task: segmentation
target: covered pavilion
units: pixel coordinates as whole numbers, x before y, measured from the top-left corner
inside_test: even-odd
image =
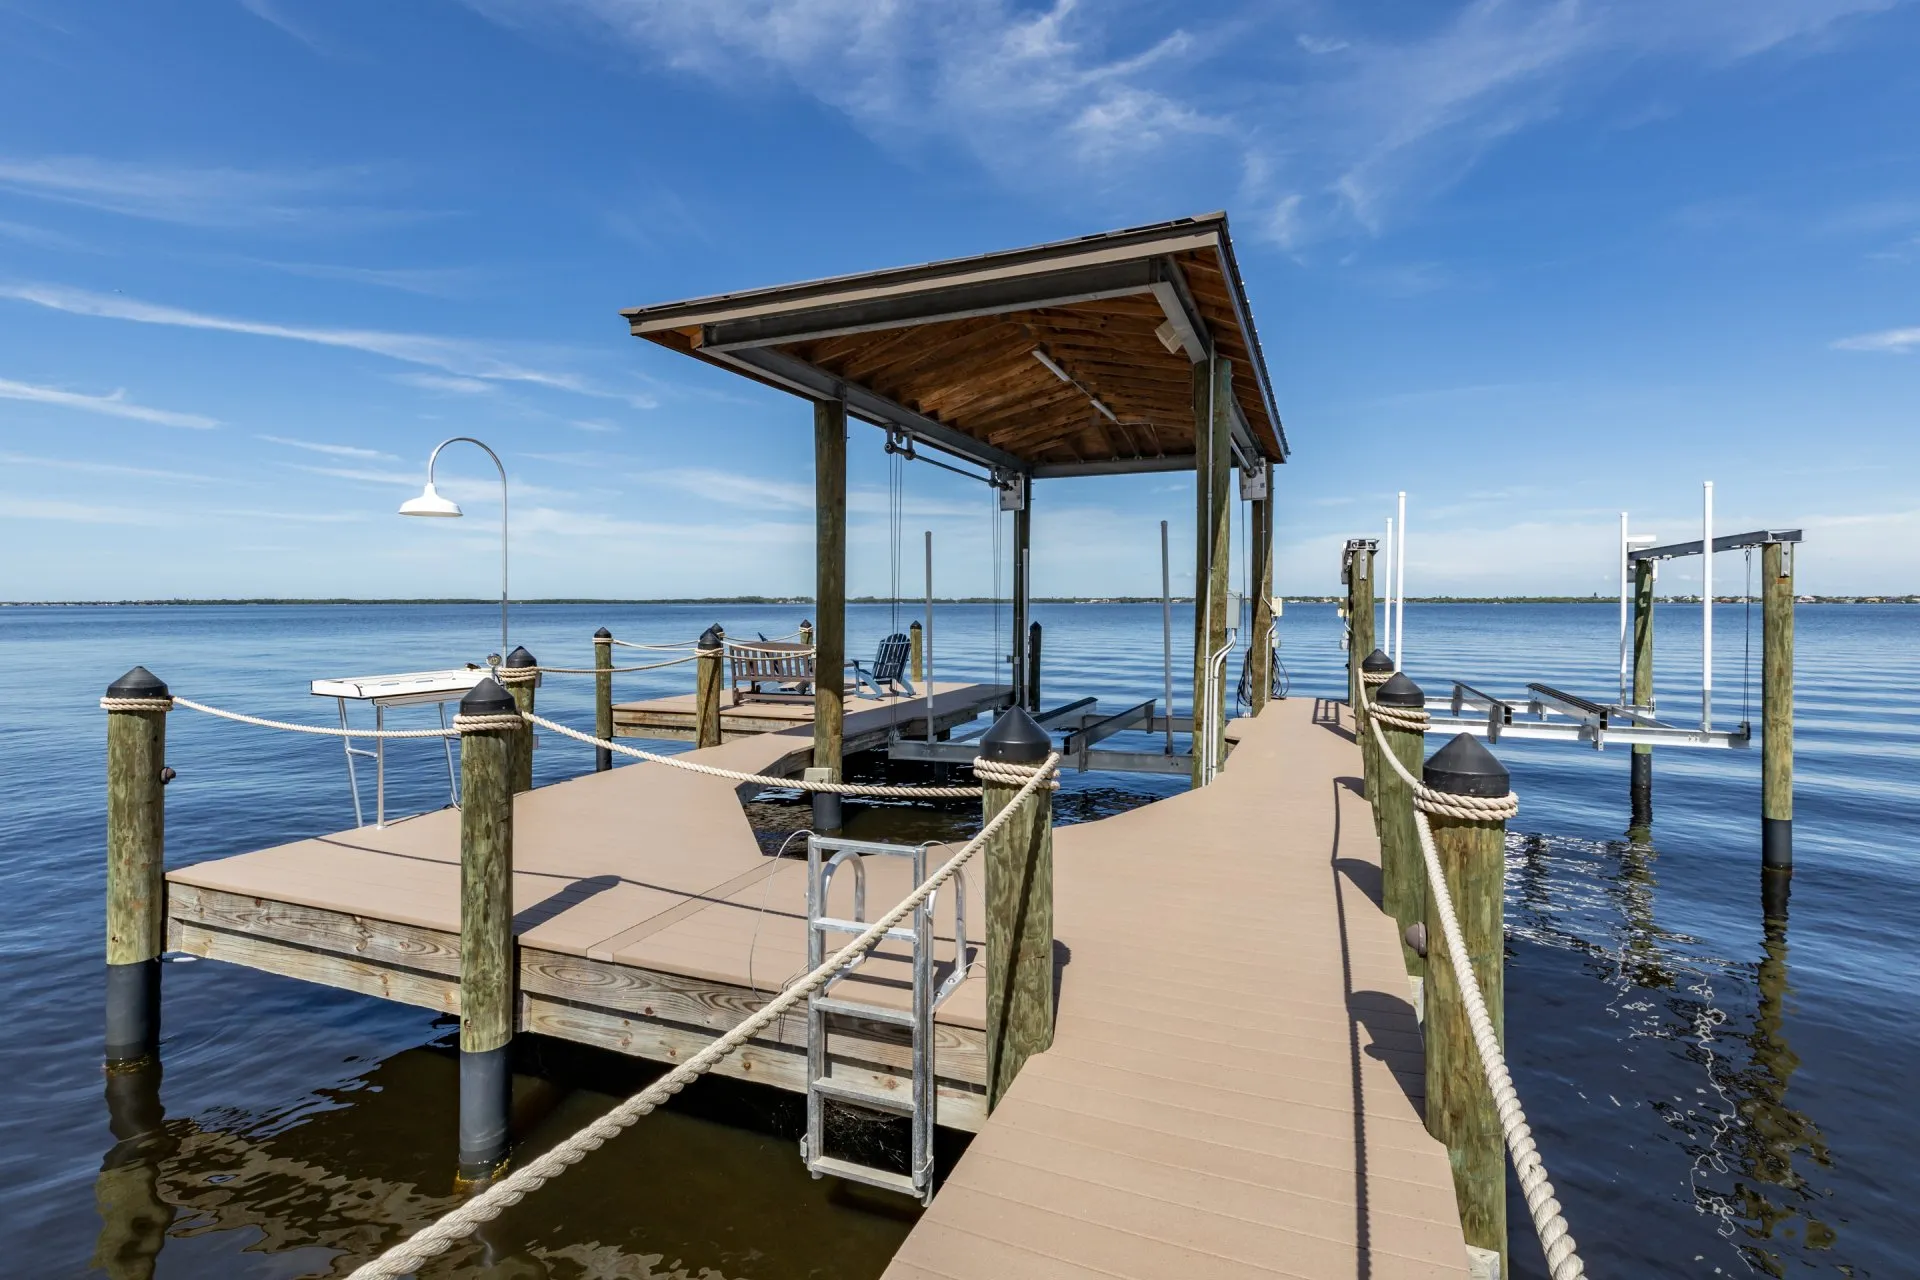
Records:
[[[623,310],[633,335],[812,401],[815,437],[817,668],[838,671],[845,658],[846,444],[849,417],[880,427],[896,451],[936,450],[981,468],[1013,514],[1013,688],[1022,695],[1034,480],[1191,469],[1196,475],[1195,657],[1193,674],[1194,782],[1210,777],[1224,752],[1231,469],[1251,505],[1252,628],[1249,673],[1257,712],[1271,684],[1273,468],[1290,454],[1223,212],[1007,251]],[[844,698],[838,681],[817,685],[813,764],[840,776]]]

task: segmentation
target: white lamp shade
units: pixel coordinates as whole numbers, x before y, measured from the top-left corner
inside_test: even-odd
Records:
[[[398,513],[407,516],[438,517],[459,517],[463,515],[461,508],[454,502],[438,493],[433,483],[429,481],[420,495],[402,503]]]

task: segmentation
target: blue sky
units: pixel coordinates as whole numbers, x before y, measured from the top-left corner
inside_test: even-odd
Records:
[[[1920,76],[1920,8],[1892,0],[1221,4],[643,0],[209,1],[173,6],[0,0],[0,528],[9,549],[0,598],[489,594],[495,589],[496,483],[478,452],[449,450],[443,473],[472,518],[458,523],[397,518],[439,438],[471,432],[502,451],[514,482],[516,596],[787,593],[811,588],[811,436],[806,405],[630,339],[618,307],[989,250],[1226,207],[1296,458],[1279,476],[1281,589],[1331,592],[1339,539],[1380,528],[1397,489],[1410,492],[1409,592],[1613,591],[1616,512],[1665,537],[1697,536],[1700,479],[1716,479],[1721,528],[1805,524],[1805,591],[1920,590]],[[1157,589],[1157,521],[1173,521],[1176,577],[1191,581],[1191,487],[1176,476],[1041,483],[1035,518],[1037,592],[1147,594]],[[907,530],[935,529],[942,593],[991,588],[989,500],[979,487],[918,466],[906,475]],[[877,430],[854,429],[852,591],[888,590],[887,469]]]

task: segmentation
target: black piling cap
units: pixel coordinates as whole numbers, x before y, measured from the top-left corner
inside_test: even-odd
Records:
[[[471,716],[488,716],[504,714],[518,714],[518,706],[509,692],[490,675],[478,682],[459,702],[459,714]]]
[[[111,684],[107,691],[107,696],[117,698],[156,698],[169,696],[169,690],[165,683],[142,666],[137,665]]]
[[[980,755],[987,760],[1020,764],[1037,764],[1044,760],[1052,749],[1052,738],[1022,707],[1012,706],[1002,713],[980,742]]]
[[[1510,793],[1510,776],[1508,770],[1472,735],[1462,732],[1425,762],[1422,781],[1431,789],[1448,794],[1496,799]]]
[[[537,659],[523,646],[517,646],[505,659],[504,666],[508,668],[519,669],[539,666]]]
[[[1380,649],[1376,648],[1361,663],[1362,670],[1370,673],[1391,672],[1395,669],[1392,659]]]
[[[606,627],[600,627],[593,633],[595,639],[612,639],[612,633]]]
[[[1375,691],[1372,700],[1378,705],[1406,708],[1424,708],[1424,693],[1404,672],[1397,672]]]
[[[697,647],[701,649],[716,649],[724,647],[725,634],[721,624],[716,622],[704,631],[697,640]]]

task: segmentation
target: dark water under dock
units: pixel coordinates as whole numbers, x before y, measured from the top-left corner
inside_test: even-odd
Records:
[[[1908,1158],[1920,1131],[1904,1082],[1920,1075],[1919,965],[1907,934],[1920,913],[1913,817],[1920,808],[1920,610],[1866,606],[1801,607],[1796,881],[1788,920],[1763,923],[1758,887],[1757,755],[1668,751],[1657,758],[1652,846],[1626,846],[1626,753],[1537,744],[1502,745],[1523,804],[1509,849],[1508,1051],[1562,1199],[1594,1273],[1907,1275],[1920,1238],[1920,1180]],[[11,910],[0,944],[0,1072],[12,1103],[0,1115],[0,1273],[25,1275],[320,1276],[450,1204],[454,1066],[447,1025],[420,1011],[209,963],[166,967],[164,1080],[116,1080],[117,1142],[99,1061],[103,729],[94,702],[107,681],[138,660],[190,697],[263,714],[325,724],[334,708],[304,693],[308,678],[451,665],[491,649],[486,608],[334,607],[7,609],[0,620],[17,679],[0,714],[8,790],[0,808],[0,898]],[[504,1276],[854,1276],[876,1274],[916,1216],[902,1201],[807,1178],[796,1156],[797,1098],[711,1081],[634,1129],[430,1274]],[[214,723],[182,710],[170,722],[169,861],[176,865],[338,829],[352,820],[338,744]],[[1607,606],[1410,607],[1408,669],[1431,688],[1456,675],[1499,691],[1535,678],[1601,698],[1612,689],[1615,612]],[[1048,694],[1139,701],[1161,687],[1157,607],[1043,605]],[[717,617],[736,635],[792,631],[803,608],[553,607],[517,609],[515,635],[550,665],[588,665],[593,627],[648,641],[690,637]],[[526,1045],[520,1104],[534,1145],[558,1140],[650,1075],[645,1065],[542,1041]],[[1327,607],[1294,606],[1282,628],[1297,695],[1340,690],[1338,624]],[[992,677],[989,608],[943,607],[936,642],[942,678]],[[1063,821],[1112,813],[1180,787],[1173,779],[1070,774],[1058,805]],[[1660,702],[1674,717],[1691,704],[1698,612],[1672,607],[1660,619]],[[858,835],[912,840],[963,835],[976,819],[957,812],[876,807],[851,814]],[[403,812],[445,801],[437,745],[401,743],[393,754],[390,800]],[[1725,605],[1716,620],[1719,717],[1739,718],[1742,613]],[[555,718],[590,724],[589,680],[554,676],[540,702]],[[766,843],[806,824],[806,808],[772,799],[753,806]],[[887,607],[853,608],[849,652],[862,654],[892,627]],[[535,763],[541,781],[591,767],[587,749],[548,742]],[[677,692],[692,678],[676,669],[619,678],[617,697]],[[1517,1270],[1536,1273],[1538,1252],[1516,1236]]]

